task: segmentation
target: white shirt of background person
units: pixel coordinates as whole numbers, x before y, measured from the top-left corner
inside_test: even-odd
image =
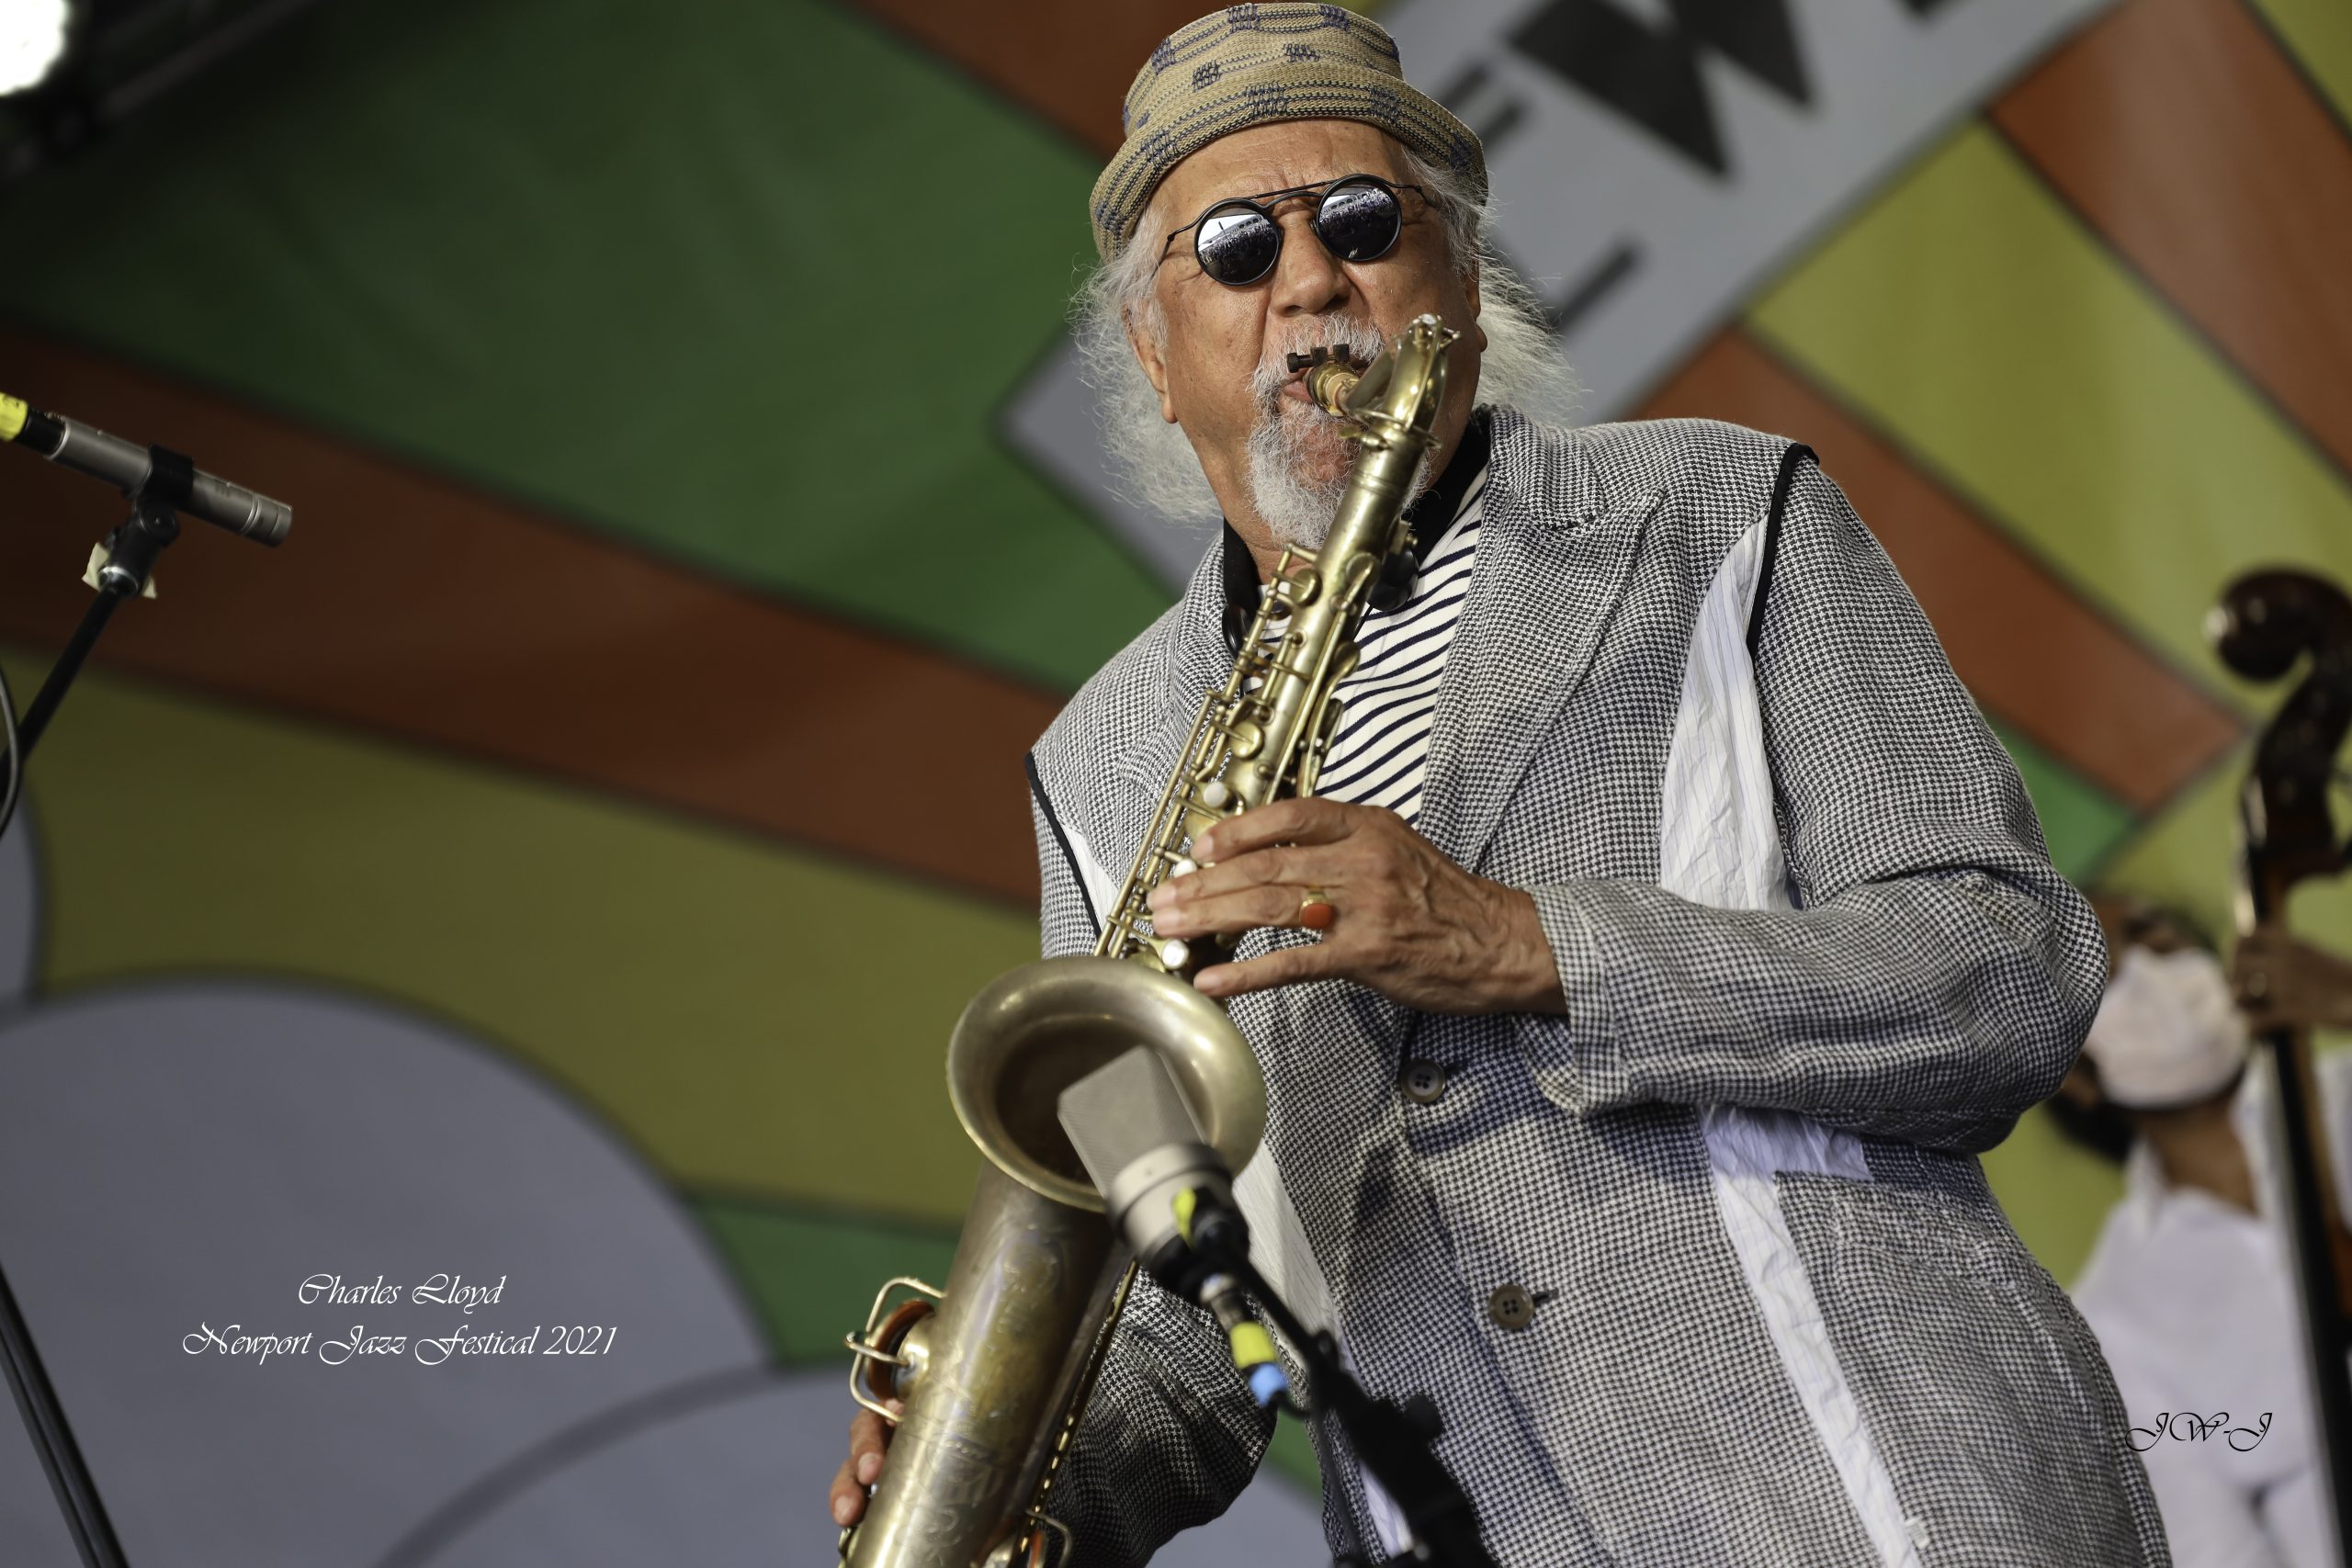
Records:
[[[2177,1568],[2327,1568],[2314,1463],[2314,1419],[2270,1145],[2274,1079],[2267,1054],[2252,1054],[2217,959],[2199,949],[2158,954],[2136,946],[2127,952],[2085,1049],[2109,1100],[2122,1108],[2150,1110],[2211,1100],[2239,1079],[2229,1117],[2253,1174],[2258,1216],[2197,1187],[2172,1186],[2153,1146],[2136,1141],[2126,1162],[2126,1194],[2111,1212],[2072,1295],[2105,1349],[2157,1498]],[[2352,1151],[2352,1053],[2321,1058],[2316,1068],[2331,1148]],[[2346,1161],[2334,1162],[2340,1194],[2345,1190]]]

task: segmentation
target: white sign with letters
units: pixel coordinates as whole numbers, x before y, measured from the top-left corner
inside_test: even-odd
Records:
[[[1414,82],[1447,103],[1485,141],[1502,251],[1544,298],[1589,394],[1588,417],[1611,418],[1631,408],[1793,256],[2110,0],[1407,0],[1384,13]],[[1097,424],[1068,345],[1046,360],[1003,411],[1007,439],[1175,583],[1198,558],[1206,536],[1182,533],[1112,496],[1097,442]]]

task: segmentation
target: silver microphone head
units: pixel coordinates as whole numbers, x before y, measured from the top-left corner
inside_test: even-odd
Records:
[[[1147,1266],[1184,1244],[1175,1204],[1182,1192],[1204,1189],[1229,1205],[1231,1177],[1206,1142],[1179,1087],[1156,1051],[1140,1044],[1063,1091],[1058,1103],[1059,1119],[1090,1178],[1103,1195],[1111,1222]]]

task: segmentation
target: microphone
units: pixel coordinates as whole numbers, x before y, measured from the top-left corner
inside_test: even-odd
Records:
[[[1347,1371],[1332,1336],[1308,1330],[1259,1276],[1249,1259],[1247,1224],[1232,1200],[1231,1177],[1206,1141],[1163,1057],[1141,1044],[1062,1091],[1058,1117],[1120,1235],[1164,1287],[1206,1305],[1227,1333],[1235,1361],[1261,1408],[1283,1403],[1309,1418],[1327,1413],[1338,1419],[1362,1463],[1406,1517],[1409,1549],[1396,1559],[1462,1568],[1496,1568],[1477,1533],[1475,1508],[1432,1450],[1442,1426],[1435,1404],[1422,1397],[1405,1406],[1368,1398]],[[1310,1382],[1312,1404],[1294,1396],[1268,1329],[1250,1314],[1245,1286],[1291,1338]]]
[[[22,400],[0,393],[0,439],[28,446],[56,464],[108,482],[131,494],[146,483],[156,466],[155,448],[143,447],[81,423],[30,408]],[[279,544],[290,530],[291,512],[287,504],[199,470],[183,468],[191,477],[185,496],[169,498],[176,510],[270,547]]]
[[[1244,1280],[1254,1276],[1248,1262],[1248,1226],[1233,1198],[1230,1174],[1205,1138],[1163,1059],[1148,1046],[1139,1045],[1065,1089],[1058,1100],[1058,1118],[1087,1172],[1104,1199],[1110,1223],[1142,1264],[1163,1286],[1210,1309],[1227,1333],[1235,1360],[1261,1406],[1287,1395],[1290,1388],[1267,1330],[1249,1314]]]
[[[1206,1141],[1163,1057],[1141,1044],[1063,1090],[1058,1102],[1059,1120],[1088,1174],[1102,1195],[1115,1231],[1164,1287],[1206,1305],[1226,1331],[1235,1361],[1261,1408],[1282,1403],[1309,1418],[1327,1413],[1338,1419],[1359,1460],[1406,1517],[1408,1549],[1395,1560],[1461,1568],[1496,1568],[1477,1532],[1476,1510],[1432,1449],[1442,1425],[1434,1402],[1420,1397],[1403,1406],[1369,1398],[1348,1372],[1332,1336],[1308,1330],[1258,1275],[1249,1259],[1247,1225],[1232,1200],[1231,1177]],[[1309,1382],[1312,1403],[1295,1397],[1268,1329],[1250,1315],[1245,1290],[1256,1292],[1265,1310],[1291,1338]]]

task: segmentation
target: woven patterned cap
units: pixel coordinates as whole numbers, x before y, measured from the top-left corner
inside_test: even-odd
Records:
[[[1487,186],[1483,150],[1476,135],[1447,109],[1404,81],[1397,50],[1385,28],[1334,4],[1255,4],[1230,6],[1181,28],[1156,47],[1126,94],[1122,112],[1125,140],[1092,188],[1091,217],[1099,253],[1108,262],[1126,244],[1159,182],[1182,159],[1215,139],[1251,126],[1283,120],[1339,118],[1374,125],[1430,161],[1467,177],[1481,199]]]

